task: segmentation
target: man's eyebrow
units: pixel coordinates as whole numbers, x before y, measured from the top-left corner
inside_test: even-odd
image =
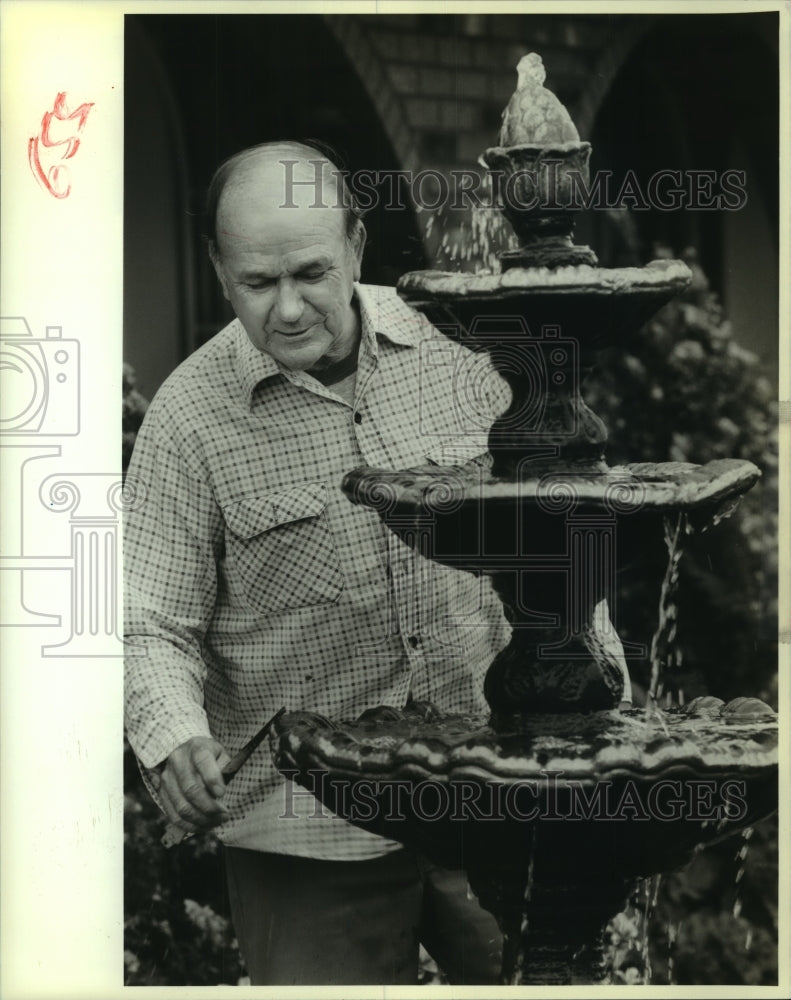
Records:
[[[273,280],[277,275],[268,272],[262,268],[252,268],[254,269],[245,270],[239,273],[238,280],[245,281],[264,278]]]
[[[328,254],[320,253],[315,256],[294,262],[293,266],[287,260],[287,265],[289,268],[289,273],[297,273],[317,268],[326,268],[331,264],[331,259]]]
[[[290,263],[287,260],[288,273],[296,274],[318,268],[327,269],[331,264],[331,257],[323,252],[317,255]],[[279,276],[280,272],[271,272],[261,266],[246,268],[238,274],[238,280],[245,281],[264,278],[274,280]]]

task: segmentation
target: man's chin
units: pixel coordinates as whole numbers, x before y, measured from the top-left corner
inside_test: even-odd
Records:
[[[277,346],[276,352],[272,352],[275,359],[283,365],[293,370],[305,370],[315,367],[321,360],[326,352],[326,346],[315,342],[300,344],[296,342],[292,345],[287,342],[283,343],[281,337],[281,342]]]

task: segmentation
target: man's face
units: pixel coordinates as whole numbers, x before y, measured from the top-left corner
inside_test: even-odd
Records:
[[[358,334],[358,318],[351,303],[354,281],[359,280],[363,233],[356,248],[349,244],[345,230],[345,212],[327,195],[327,207],[314,208],[315,191],[296,188],[288,195],[297,206],[285,208],[284,169],[276,162],[249,168],[238,182],[232,180],[221,197],[218,213],[219,257],[214,262],[224,292],[254,345],[290,369],[301,370],[324,366],[347,357],[355,346]],[[306,178],[313,181],[315,174],[309,166]]]

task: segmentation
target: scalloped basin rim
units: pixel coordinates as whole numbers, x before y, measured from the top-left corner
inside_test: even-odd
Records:
[[[613,467],[603,472],[576,472],[571,469],[546,470],[539,476],[525,476],[518,480],[496,479],[476,465],[450,467],[422,466],[396,471],[363,466],[346,474],[341,488],[353,502],[380,509],[385,513],[423,513],[434,515],[457,510],[460,506],[501,500],[540,505],[547,509],[570,494],[579,503],[600,506],[607,504],[622,512],[645,510],[688,510],[740,496],[752,487],[762,473],[753,463],[738,459],[717,459],[702,466],[689,463],[637,463]]]
[[[547,267],[511,268],[499,274],[481,274],[432,270],[409,272],[400,278],[397,285],[398,293],[413,305],[423,300],[452,302],[459,299],[487,299],[526,293],[538,294],[545,293],[570,295],[625,296],[670,291],[675,294],[685,290],[692,278],[692,273],[684,262],[676,260],[655,260],[642,267],[603,268],[586,264],[552,268]]]
[[[480,716],[448,715],[429,721],[402,713],[402,718],[337,724],[309,712],[288,713],[277,721],[274,738],[284,741],[290,756],[299,757],[335,775],[376,780],[471,780],[502,783],[546,780],[546,772],[562,773],[562,783],[588,784],[622,777],[648,783],[675,775],[697,778],[763,778],[777,770],[777,717],[767,705],[763,714],[748,704],[742,715],[740,704],[754,699],[737,699],[718,710],[691,712],[683,709],[665,710],[660,718],[648,718],[643,709],[589,713],[523,715],[519,731],[505,732],[492,730]]]
[[[591,148],[591,143],[586,140],[569,140],[564,142],[538,143],[533,142],[519,143],[507,146],[498,145],[486,148],[481,155],[481,160],[490,155],[500,158],[518,159],[520,153],[551,155],[555,153],[565,154]]]

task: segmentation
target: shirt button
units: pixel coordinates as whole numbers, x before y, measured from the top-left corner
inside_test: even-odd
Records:
[[[355,410],[354,415],[354,419],[355,423],[359,425],[360,424],[362,423],[362,416],[361,412]]]
[[[418,636],[414,635],[410,635],[407,640],[410,646],[414,649],[418,647],[420,643]]]

